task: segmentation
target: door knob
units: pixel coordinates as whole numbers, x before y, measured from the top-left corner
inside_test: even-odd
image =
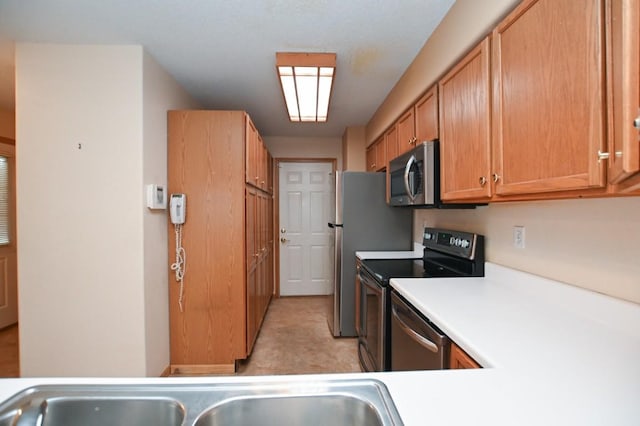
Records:
[[[286,234],[286,229],[284,228],[282,228],[281,227],[280,232],[284,234],[285,232]]]
[[[285,243],[289,240],[283,237],[281,237],[280,240],[281,243]]]

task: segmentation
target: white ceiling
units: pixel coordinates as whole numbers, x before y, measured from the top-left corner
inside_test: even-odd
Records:
[[[248,111],[261,133],[268,136],[340,137],[347,126],[365,125],[454,2],[448,0],[126,0],[0,0],[0,108],[12,109],[14,104],[13,75],[13,41],[46,42],[80,44],[140,44],[205,108],[240,109]],[[337,68],[328,124],[289,123],[275,72],[275,55],[276,51],[337,52]]]

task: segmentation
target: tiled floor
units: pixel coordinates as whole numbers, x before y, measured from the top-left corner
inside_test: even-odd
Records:
[[[299,374],[361,372],[358,362],[356,338],[333,338],[326,322],[328,299],[320,295],[310,297],[285,297],[272,300],[261,330],[249,359],[239,363],[237,375]],[[14,325],[0,330],[0,377],[19,377],[18,336],[18,326]]]
[[[357,354],[357,338],[335,338],[331,335],[326,320],[328,299],[322,296],[312,297],[285,297],[272,300],[261,330],[249,359],[240,363],[237,375],[293,374],[325,373],[360,372]]]

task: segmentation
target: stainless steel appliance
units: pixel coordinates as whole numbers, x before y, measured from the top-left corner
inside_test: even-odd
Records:
[[[457,203],[443,204],[440,198],[440,167],[439,144],[437,140],[423,142],[411,150],[391,160],[389,164],[389,191],[390,195],[389,204],[393,206],[409,206],[423,208],[454,209],[467,209],[474,208],[478,205],[487,205],[485,204],[461,204]]]
[[[390,205],[397,206],[436,206],[440,203],[439,166],[439,152],[437,140],[422,143],[410,151],[390,161],[389,165],[390,185]]]
[[[416,370],[443,369],[448,367],[450,344],[448,337],[400,296],[392,291],[391,298],[391,371]]]
[[[336,202],[335,221],[327,224],[334,232],[334,266],[333,293],[329,299],[328,318],[329,328],[334,336],[356,336],[355,323],[355,293],[356,263],[355,252],[367,250],[410,250],[412,246],[412,211],[394,208],[387,205],[385,199],[386,181],[384,173],[350,172],[336,172]]]
[[[406,303],[395,303],[402,298],[391,296],[392,291],[389,283],[392,278],[484,277],[484,237],[478,234],[433,228],[425,228],[423,235],[424,250],[422,259],[371,259],[362,261],[360,272],[360,332],[358,344],[359,359],[362,369],[366,371],[380,371],[431,368],[444,368],[448,353],[448,341],[418,312],[410,313]],[[427,354],[423,352],[435,349],[425,341],[429,340],[438,350]],[[421,359],[430,354],[422,365],[413,361]],[[442,357],[442,362],[433,362]],[[414,344],[408,344],[410,339]],[[429,327],[436,330],[429,331]]]

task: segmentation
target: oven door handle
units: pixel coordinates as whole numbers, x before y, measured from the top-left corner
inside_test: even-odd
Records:
[[[416,158],[413,154],[411,156],[407,162],[404,173],[404,184],[406,192],[408,196],[412,202],[415,200],[416,196],[417,195],[413,193],[413,191],[409,182],[409,176],[412,165],[416,162]]]
[[[437,353],[439,349],[437,345],[431,341],[422,336],[408,326],[400,317],[395,306],[392,306],[392,313],[393,317],[397,320],[400,327],[406,334],[416,342],[425,348],[432,352]]]

